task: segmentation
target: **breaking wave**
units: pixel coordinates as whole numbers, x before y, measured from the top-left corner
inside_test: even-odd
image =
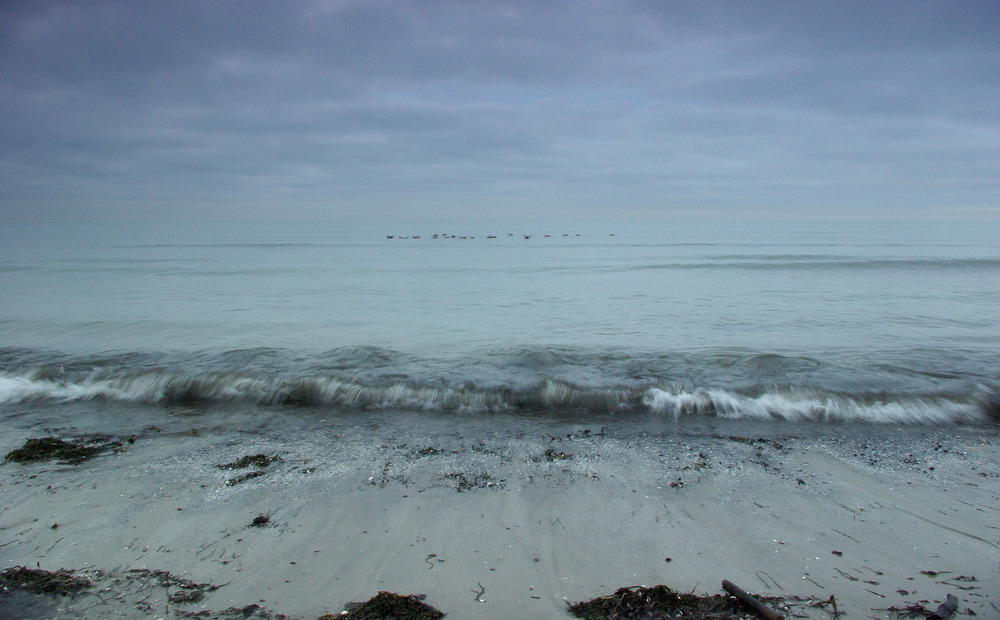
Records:
[[[74,379],[61,378],[41,369],[18,373],[0,373],[0,404],[49,401],[60,402],[99,400],[156,404],[205,404],[237,402],[266,406],[293,406],[331,407],[347,411],[391,410],[396,409],[487,414],[497,412],[529,414],[582,412],[614,415],[647,414],[679,419],[691,416],[711,416],[726,419],[907,424],[975,423],[998,419],[1000,396],[994,388],[980,385],[963,394],[849,394],[814,388],[759,386],[744,389],[702,388],[664,383],[618,388],[580,386],[546,377],[529,386],[451,386],[401,379],[371,383],[325,375],[283,377],[232,372],[187,374],[160,370],[112,373],[96,371]]]
[[[717,389],[673,392],[653,388],[643,401],[652,411],[677,417],[684,415],[709,415],[730,419],[778,419],[788,421],[859,422],[902,424],[918,424],[967,423],[985,421],[997,403],[995,395],[989,398],[985,389],[979,396],[966,400],[957,400],[941,396],[899,397],[895,399],[878,399],[829,394],[813,391],[770,392],[754,396],[748,396]]]

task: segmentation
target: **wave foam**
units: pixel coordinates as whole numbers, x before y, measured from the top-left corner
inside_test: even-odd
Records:
[[[981,421],[984,417],[980,406],[971,402],[963,402],[942,398],[916,397],[868,402],[855,398],[806,392],[794,393],[769,392],[758,396],[745,396],[722,390],[704,390],[671,392],[651,387],[643,401],[653,412],[680,417],[684,415],[710,415],[730,419],[776,419],[788,421],[859,422],[898,424],[934,424]]]
[[[333,406],[352,411],[401,409],[471,413],[512,412],[532,413],[581,411],[604,414],[645,412],[677,418],[688,416],[711,416],[727,419],[777,420],[796,422],[858,422],[904,424],[935,424],[985,421],[1000,407],[996,392],[985,388],[964,397],[893,395],[876,398],[802,389],[767,389],[754,396],[724,389],[688,389],[656,387],[633,389],[584,388],[548,378],[527,389],[434,386],[411,381],[397,381],[372,385],[332,376],[284,377],[215,373],[192,375],[154,371],[109,376],[97,371],[74,382],[60,379],[38,372],[14,375],[0,373],[0,402],[104,400],[147,403],[201,403],[246,402],[266,406],[282,405]]]

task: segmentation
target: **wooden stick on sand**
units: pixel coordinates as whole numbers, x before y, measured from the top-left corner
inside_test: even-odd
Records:
[[[751,595],[728,580],[723,580],[722,585],[723,589],[737,598],[740,602],[760,616],[763,620],[784,620],[783,615],[763,604]]]

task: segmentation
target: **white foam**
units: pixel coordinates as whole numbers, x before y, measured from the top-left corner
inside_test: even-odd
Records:
[[[19,376],[0,376],[0,403],[16,403],[36,399],[50,399],[63,401],[84,400],[105,397],[119,398],[123,395],[117,393],[110,387],[102,384],[82,385],[70,383],[64,383],[43,379],[35,379]]]
[[[403,380],[378,386],[327,376],[288,378],[271,376],[253,377],[228,373],[212,373],[187,376],[158,370],[112,377],[97,371],[74,382],[53,379],[40,373],[0,374],[0,403],[15,403],[31,400],[68,401],[102,399],[131,402],[212,401],[246,401],[263,405],[288,403],[331,404],[354,409],[400,409],[481,413],[517,410],[581,410],[607,412],[632,409],[641,403],[648,411],[677,418],[689,415],[712,416],[727,419],[914,424],[933,424],[982,421],[986,413],[982,402],[973,395],[964,399],[935,396],[898,395],[881,398],[855,397],[804,388],[769,389],[754,397],[723,389],[696,389],[662,386],[639,391],[580,387],[547,378],[533,388],[521,391],[499,388],[452,387],[414,384]]]
[[[931,424],[980,421],[983,415],[975,405],[938,398],[916,398],[886,402],[863,402],[857,399],[812,393],[806,391],[785,393],[771,392],[751,397],[720,390],[671,391],[650,387],[643,400],[644,404],[655,413],[671,415],[676,419],[684,415],[710,415],[730,419],[777,419],[789,421],[828,421],[909,424]]]

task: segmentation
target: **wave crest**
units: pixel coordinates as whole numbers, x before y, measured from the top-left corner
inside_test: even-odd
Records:
[[[684,415],[708,415],[730,419],[742,419],[835,422],[864,422],[898,424],[934,424],[982,421],[985,417],[983,408],[973,401],[966,402],[942,397],[898,397],[894,400],[873,400],[869,402],[860,398],[806,391],[788,392],[774,391],[755,396],[746,396],[718,389],[673,392],[651,387],[643,401],[651,411],[679,418]]]
[[[854,422],[908,424],[974,423],[998,418],[1000,398],[995,390],[983,386],[965,395],[851,395],[804,388],[765,388],[752,393],[720,388],[695,388],[663,385],[634,388],[583,387],[548,378],[526,388],[434,385],[413,380],[399,380],[370,383],[327,375],[290,377],[228,373],[185,374],[156,370],[119,374],[96,371],[73,381],[39,369],[20,374],[0,374],[0,402],[105,400],[157,404],[183,404],[243,402],[266,406],[326,406],[351,411],[404,409],[408,410],[473,413],[515,412],[530,413],[587,412],[601,414],[626,414],[645,413],[678,419],[689,416],[800,422]]]

